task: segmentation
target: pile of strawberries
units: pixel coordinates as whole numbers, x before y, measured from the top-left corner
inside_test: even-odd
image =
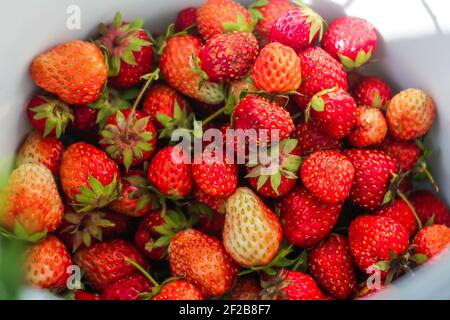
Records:
[[[37,56],[29,69],[32,80],[43,90],[32,98],[26,111],[33,129],[18,151],[16,165],[2,193],[0,222],[3,236],[29,241],[24,270],[27,284],[77,299],[205,299],[212,298],[245,299],[349,299],[373,293],[430,259],[437,259],[450,242],[450,210],[432,191],[415,190],[416,181],[427,177],[437,189],[426,163],[429,151],[422,142],[437,115],[433,99],[420,89],[407,89],[394,95],[388,83],[376,77],[359,75],[354,70],[368,63],[377,48],[377,34],[370,22],[354,17],[340,17],[327,26],[320,16],[305,5],[284,0],[258,0],[247,8],[231,0],[207,0],[202,6],[182,10],[164,35],[155,36],[145,30],[141,19],[126,23],[118,12],[110,24],[101,24],[95,41],[69,41]],[[219,129],[224,139],[232,129],[278,132],[279,141],[258,136],[255,141],[226,139],[225,145],[248,156],[250,143],[279,150],[276,165],[245,159],[244,165],[225,157],[209,158],[206,148],[190,162],[190,149],[178,148],[170,138],[180,130],[195,140],[209,128]],[[82,269],[82,284],[74,285],[72,264]],[[379,286],[373,286],[366,280],[377,275]]]

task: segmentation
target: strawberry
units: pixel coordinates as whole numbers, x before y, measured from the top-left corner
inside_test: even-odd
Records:
[[[258,43],[256,38],[251,33],[243,32],[230,32],[232,33],[218,34],[208,39],[202,48],[198,57],[200,66],[203,72],[206,73],[208,80],[214,82],[220,82],[238,80],[245,76],[250,69],[258,53]]]
[[[388,186],[394,174],[398,172],[396,161],[382,151],[366,149],[349,149],[343,153],[350,158],[355,168],[355,176],[352,188],[350,192],[350,199],[352,203],[364,209],[373,210],[379,207],[382,203],[385,195],[388,190]]]
[[[274,162],[259,164],[247,163],[247,169],[248,173],[246,177],[248,180],[251,187],[261,195],[267,197],[275,198],[283,196],[293,189],[297,181],[297,174],[299,170],[302,159],[299,155],[300,151],[297,140],[293,139],[285,139],[277,146],[278,158]]]
[[[109,283],[105,288],[102,293],[100,297],[101,300],[141,300],[140,295],[147,292],[151,291],[153,287],[152,283],[143,275],[140,273],[132,273],[125,276],[115,281]]]
[[[356,279],[356,274],[354,265],[348,244],[347,238],[343,236],[335,234],[331,234],[328,238],[310,251],[308,258],[308,268],[310,272],[319,284],[324,288],[334,297],[338,299],[347,299],[354,293],[357,286]]]
[[[226,208],[226,215],[223,236],[224,247],[233,259],[243,266],[260,266],[268,264],[274,258],[277,253],[282,240],[282,229],[281,224],[276,214],[269,209],[256,194],[247,188],[243,187],[237,189],[233,195],[228,198]]]
[[[422,223],[422,224],[426,224],[430,219],[433,219],[435,224],[443,224],[450,228],[450,211],[447,205],[439,198],[433,193],[427,190],[422,190],[415,193],[411,196],[410,200],[416,211]]]
[[[196,200],[206,205],[212,209],[218,212],[218,213],[225,214],[226,210],[225,208],[226,206],[226,198],[220,197],[211,196],[202,191],[197,185],[194,189],[193,194]]]
[[[148,181],[162,194],[168,196],[185,197],[191,193],[193,186],[192,170],[191,167],[190,162],[187,158],[188,156],[185,150],[170,146],[162,149],[153,157],[148,168]]]
[[[82,211],[87,211],[105,206],[118,197],[120,186],[120,176],[119,169],[116,163],[109,158],[103,151],[83,142],[79,142],[69,146],[63,155],[60,171],[60,176],[62,188],[68,199],[75,204]]]
[[[340,17],[332,22],[329,26],[327,32],[325,33],[322,46],[328,53],[336,59],[340,60],[347,70],[358,68],[368,62],[376,50],[377,44],[377,36],[375,28],[367,21],[363,19],[352,17]]]
[[[384,139],[388,131],[386,121],[384,116],[380,109],[371,107],[360,106],[356,110],[356,125],[352,133],[348,136],[348,140],[351,146],[358,147],[358,148],[371,146],[380,144]]]
[[[283,224],[283,230],[285,238],[288,242],[302,248],[307,248],[317,244],[328,235],[336,223],[340,215],[342,208],[342,204],[330,204],[319,202],[305,187],[297,187],[281,200],[281,209],[280,213]]]
[[[375,77],[365,77],[361,80],[360,80],[352,91],[352,94],[355,99],[356,103],[360,106],[369,106],[384,109],[389,101],[392,97],[392,91],[389,85],[379,78]]]
[[[146,267],[146,263],[143,257],[135,247],[130,243],[124,240],[116,239],[117,240],[104,241],[87,248],[78,251],[73,258],[75,263],[83,269],[85,279],[95,288],[102,291],[107,285],[125,276],[135,272],[136,268],[124,260],[128,258]]]
[[[72,265],[70,254],[62,242],[55,235],[49,235],[45,240],[35,243],[27,250],[25,260],[25,278],[28,283],[36,287],[44,289],[52,288],[58,290],[64,289],[66,286],[66,282],[70,274],[67,272],[67,268]]]
[[[152,300],[204,300],[203,296],[199,289],[189,282],[184,280],[174,280],[162,285],[161,291]]]
[[[188,229],[178,233],[171,241],[169,248],[169,259],[172,276],[177,277],[185,277],[185,280],[196,286],[202,293],[205,298],[221,296],[229,290],[237,277],[238,268],[235,262],[229,257],[224,248],[222,242],[215,238],[201,233],[193,229]]]
[[[197,13],[197,8],[193,7],[188,7],[178,12],[175,22],[175,30],[176,32],[180,32],[189,28],[195,25],[196,25]]]
[[[302,51],[298,54],[300,58],[302,74],[302,82],[298,91],[301,95],[295,95],[294,99],[301,109],[305,109],[308,103],[313,96],[321,91],[334,87],[340,88],[344,90],[348,89],[345,70],[341,64],[330,56],[326,51],[318,47],[312,47]]]
[[[37,132],[38,132],[45,137],[47,136],[60,137],[65,131],[68,124],[74,121],[74,117],[73,112],[68,105],[58,99],[48,97],[41,95],[32,97],[27,107],[27,115],[30,122]]]
[[[123,111],[118,111],[115,115],[111,116],[107,122],[106,126],[101,132],[102,139],[100,141],[100,145],[113,160],[118,163],[124,165],[127,171],[132,166],[136,166],[141,164],[145,161],[149,159],[155,150],[156,146],[156,129],[149,117],[146,117],[142,112],[128,109]]]
[[[62,155],[65,149],[63,144],[57,139],[53,137],[49,137],[43,138],[40,134],[33,130],[28,136],[20,148],[16,158],[16,166],[18,167],[25,163],[39,163],[51,170],[54,175],[58,175],[61,162]]]
[[[94,131],[95,135],[99,130],[96,120],[100,110],[91,108],[85,105],[79,105],[74,107],[73,111],[74,117],[73,123],[71,125],[71,129],[75,131],[77,135],[81,135],[82,136]]]
[[[117,12],[112,23],[108,25],[102,24],[99,27],[99,32],[101,36],[97,41],[98,44],[106,49],[107,53],[109,74],[109,82],[113,87],[123,89],[132,87],[138,84],[142,81],[141,77],[151,72],[153,64],[153,48],[149,37],[143,27],[143,19],[138,19],[131,23],[123,22],[120,13]]]
[[[398,141],[393,138],[389,136],[380,144],[380,149],[397,161],[397,163],[401,172],[408,172],[414,169],[418,162],[422,154],[422,152],[418,145],[414,142],[410,141]]]
[[[386,117],[389,130],[396,139],[404,141],[416,139],[426,134],[430,128],[436,115],[436,107],[432,98],[420,89],[407,89],[394,96],[387,106]]]
[[[270,34],[270,42],[277,42],[290,47],[297,51],[304,49],[314,44],[317,40],[321,41],[322,39],[324,27],[324,20],[316,13],[311,9],[305,5],[291,9],[279,17],[273,24]]]
[[[46,167],[37,163],[25,163],[12,172],[0,196],[0,206],[2,210],[0,217],[0,224],[9,231],[14,231],[18,236],[24,232],[30,235],[37,234],[29,240],[41,239],[43,233],[55,231],[62,222],[64,213],[63,203],[59,194],[57,185],[51,171]]]
[[[248,276],[246,277],[239,277],[236,282],[229,295],[229,300],[259,300],[259,295],[262,289],[258,281],[254,278]]]
[[[343,150],[343,143],[339,140],[333,139],[321,133],[318,128],[317,125],[312,122],[301,122],[296,128],[293,134],[293,137],[298,140],[298,146],[301,151],[301,156],[305,156],[316,151],[323,150]]]
[[[217,104],[224,100],[224,93],[221,85],[212,83],[207,81],[203,82],[201,76],[192,67],[193,61],[200,53],[202,45],[200,39],[194,36],[188,35],[183,35],[170,38],[160,58],[160,65],[161,71],[165,78],[168,84],[185,95],[206,103]]]
[[[88,42],[76,40],[61,44],[54,48],[46,52],[41,54],[34,59],[30,69],[31,76],[37,85],[45,90],[58,96],[64,102],[68,104],[89,104],[95,101],[100,95],[102,89],[107,79],[107,73],[108,73],[103,54],[95,44]]]
[[[326,203],[343,203],[350,193],[355,173],[355,169],[348,158],[335,150],[324,150],[317,151],[308,156],[304,161],[301,168],[301,179],[305,187],[319,200]]]
[[[249,31],[252,19],[248,11],[240,4],[232,0],[208,0],[197,9],[197,27],[203,39],[206,40],[216,35],[230,30]]]
[[[400,199],[396,199],[391,203],[384,206],[376,210],[371,212],[370,214],[382,216],[390,218],[396,221],[405,227],[409,233],[410,236],[414,235],[418,229],[417,218],[416,220],[415,214],[404,200]]]
[[[221,237],[223,232],[225,221],[225,215],[216,211],[208,212],[205,210],[199,212],[198,223],[195,227],[195,229],[205,234],[218,237],[219,238]]]
[[[95,293],[91,293],[86,291],[80,290],[76,290],[74,293],[74,299],[77,300],[100,300],[100,296],[99,295]]]
[[[430,258],[434,257],[444,251],[450,244],[450,230],[447,226],[443,225],[436,224],[436,225],[427,226],[420,230],[417,234],[413,242],[414,248],[415,253],[423,254]]]
[[[150,212],[151,209],[155,200],[154,198],[147,188],[148,184],[145,175],[143,171],[134,169],[121,173],[121,180],[122,188],[118,198],[109,204],[110,209],[121,214],[134,217],[140,217],[145,215]]]
[[[358,217],[351,222],[349,229],[349,247],[355,262],[362,271],[371,273],[367,269],[371,266],[379,262],[391,259],[391,251],[397,256],[402,254],[409,248],[409,232],[405,227],[396,221],[390,218],[382,216],[372,216],[364,215]]]
[[[340,140],[350,134],[356,123],[356,113],[357,107],[355,102],[351,96],[344,90],[336,88],[331,88],[317,93],[310,101],[306,110],[306,118],[307,120],[310,116],[317,125],[318,130],[332,139]]]
[[[302,77],[300,60],[294,50],[277,42],[274,42],[267,45],[261,50],[252,68],[252,78],[254,83],[258,89],[266,91],[270,93],[280,93],[297,90],[301,83]]]

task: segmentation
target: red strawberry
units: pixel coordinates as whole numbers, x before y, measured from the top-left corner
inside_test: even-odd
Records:
[[[198,224],[194,228],[205,234],[218,237],[219,238],[221,237],[223,232],[225,221],[225,215],[221,213],[215,211],[209,212],[204,212],[200,211]]]
[[[308,190],[303,187],[297,187],[282,200],[281,205],[281,218],[283,222],[283,230],[286,240],[296,246],[303,248],[308,248],[318,243],[327,236],[337,222],[342,209],[342,204],[328,204],[318,201]]]
[[[196,200],[206,205],[219,213],[223,214],[225,213],[226,199],[227,198],[217,197],[211,196],[202,191],[197,185],[194,189],[194,190],[193,194]]]
[[[97,118],[99,111],[98,109],[94,109],[84,105],[79,105],[74,107],[73,114],[74,112],[74,119],[71,128],[76,131],[77,135],[83,135],[88,134],[93,131],[96,133],[98,132]]]
[[[352,97],[345,91],[341,89],[334,88],[322,91],[316,94],[311,100],[306,111],[306,118],[311,117],[316,124],[319,131],[331,138],[339,140],[350,134],[356,123],[356,113],[357,107]]]
[[[95,44],[88,42],[76,40],[61,44],[54,48],[40,55],[34,59],[30,70],[31,76],[38,86],[51,93],[55,94],[64,102],[70,104],[89,104],[94,102],[100,95],[102,89],[107,79],[107,68],[105,62],[104,56],[99,48]]]
[[[141,77],[151,72],[153,64],[153,48],[149,37],[143,27],[143,19],[138,19],[131,23],[123,22],[120,13],[117,12],[112,23],[107,26],[102,23],[99,27],[101,38],[96,42],[107,50],[108,54],[109,76],[110,76],[109,83],[114,87],[123,89],[132,87],[138,84],[142,81]]]
[[[33,97],[30,101],[27,107],[27,115],[29,120],[32,125],[39,133],[45,137],[47,136],[60,137],[65,131],[68,124],[74,121],[74,117],[73,112],[68,105],[58,99],[46,97],[46,96],[39,95]]]
[[[248,277],[239,277],[229,295],[229,300],[259,300],[259,295],[262,289],[258,281],[254,278],[246,276]]]
[[[97,289],[102,290],[109,284],[127,275],[134,273],[136,268],[124,260],[128,258],[136,262],[145,268],[146,263],[143,257],[135,247],[130,243],[124,240],[118,239],[115,240],[101,242],[95,245],[77,252],[74,257],[74,262],[83,269],[86,280]]]
[[[447,205],[439,198],[433,193],[426,190],[422,190],[415,193],[411,196],[410,200],[416,211],[422,223],[422,224],[426,224],[432,217],[435,224],[443,224],[450,228],[450,211]]]
[[[168,146],[162,149],[153,157],[148,168],[148,177],[150,184],[154,186],[161,194],[168,196],[185,197],[191,193],[193,186],[192,172],[190,162],[187,154],[184,150],[177,147]]]
[[[301,155],[305,156],[316,151],[323,150],[343,150],[343,143],[339,140],[333,139],[321,133],[318,128],[317,125],[312,122],[301,122],[296,128],[293,134],[293,137],[298,140],[298,145],[301,151]]]
[[[77,300],[100,300],[100,296],[99,295],[95,293],[91,293],[86,291],[80,290],[76,290],[74,293],[74,299]]]
[[[167,283],[162,286],[160,293],[153,298],[153,300],[204,300],[203,296],[199,289],[189,282],[184,280],[175,280]]]
[[[248,11],[240,4],[232,0],[207,0],[203,5],[198,8],[197,13],[197,27],[202,37],[206,40],[229,29],[236,30],[245,31],[249,30],[252,19]]]
[[[297,90],[301,84],[302,78],[302,72],[300,60],[294,50],[279,43],[275,42],[267,45],[261,50],[252,68],[252,78],[254,83],[258,89],[266,91],[270,93],[280,93]]]
[[[25,266],[25,278],[28,283],[34,286],[44,289],[52,288],[58,290],[64,289],[66,286],[66,282],[70,274],[67,272],[67,268],[72,265],[70,254],[62,242],[55,235],[49,235],[46,239],[40,242],[35,243],[26,251]]]
[[[297,51],[304,49],[314,44],[317,40],[321,41],[323,36],[324,22],[322,18],[310,8],[303,4],[301,7],[293,8],[279,17],[273,24],[270,34],[270,42],[277,42],[290,47]]]
[[[189,28],[196,24],[197,14],[197,8],[193,7],[189,7],[180,11],[177,15],[175,22],[175,32],[180,32]]]
[[[349,159],[345,156],[334,150],[326,150],[322,151],[317,151],[308,156],[303,163],[301,169],[301,179],[306,188],[319,200],[326,203],[343,203],[350,193],[355,173],[355,169]]]
[[[355,168],[355,177],[350,194],[350,200],[356,205],[362,208],[373,210],[379,207],[382,203],[385,195],[388,190],[388,186],[394,174],[398,172],[396,161],[382,151],[366,149],[349,149],[343,153],[350,158]]]
[[[408,205],[404,200],[400,199],[396,199],[395,201],[380,208],[370,213],[374,215],[384,216],[392,219],[396,221],[405,227],[409,233],[410,236],[414,235],[418,229],[417,219],[414,212],[412,212]]]
[[[427,226],[420,230],[416,236],[413,243],[414,245],[414,252],[416,253],[423,254],[430,258],[434,257],[444,251],[450,244],[450,228],[444,225],[440,225],[436,224],[436,225]]]
[[[201,68],[206,74],[209,81],[216,82],[220,82],[238,80],[245,76],[250,69],[258,53],[258,43],[253,34],[245,32],[233,32],[231,33],[219,34],[212,37],[206,41],[199,54],[199,64]]]
[[[200,53],[202,46],[201,40],[197,37],[189,35],[183,35],[181,36],[175,36],[169,39],[160,58],[160,65],[161,71],[165,78],[168,84],[185,95],[203,102],[213,104],[220,104],[224,99],[224,94],[222,85],[209,82],[203,82],[200,75],[192,66],[195,59]]]
[[[406,141],[418,138],[426,134],[430,128],[436,116],[436,107],[432,98],[420,89],[407,89],[394,96],[387,106],[386,117],[389,129],[393,136],[399,140]]]
[[[133,273],[125,276],[115,281],[109,283],[105,288],[100,296],[101,300],[141,300],[140,294],[146,293],[151,291],[153,287],[152,283],[141,273]]]
[[[361,148],[362,147],[367,147],[377,145],[383,141],[388,131],[386,121],[384,116],[382,112],[377,108],[360,106],[356,110],[356,125],[354,129],[348,138],[350,145]]]
[[[324,36],[323,43],[323,48],[335,58],[341,61],[348,71],[360,67],[370,60],[370,59],[375,52],[377,45],[377,36],[375,28],[370,23],[363,19],[352,17],[340,17],[332,22],[329,26],[327,31]]]
[[[312,47],[299,52],[303,80],[298,91],[301,95],[295,95],[294,99],[301,109],[305,109],[311,98],[316,94],[326,89],[337,87],[347,91],[348,87],[346,77],[346,73],[342,65],[334,59],[324,50],[318,47]]]
[[[397,161],[398,166],[400,171],[404,172],[408,172],[414,169],[418,162],[422,154],[421,150],[415,142],[407,141],[398,141],[388,136],[382,144],[380,145],[380,149],[386,152],[390,156]]]
[[[349,246],[355,262],[362,271],[367,272],[368,268],[382,261],[391,260],[391,251],[397,256],[402,254],[409,248],[409,234],[405,227],[391,218],[380,216],[366,216],[360,216],[351,222],[349,229]]]
[[[180,232],[173,238],[169,246],[169,259],[171,272],[174,277],[185,277],[185,280],[196,286],[202,293],[205,298],[221,296],[228,291],[234,282],[237,276],[238,268],[234,261],[229,257],[224,248],[222,242],[213,237],[205,235],[200,232],[193,229],[190,229]]]
[[[38,163],[42,164],[52,171],[53,175],[58,175],[61,162],[62,155],[65,149],[63,144],[58,139],[51,137],[43,138],[40,134],[33,130],[28,136],[20,148],[16,158],[16,166],[19,166],[25,163]]]
[[[86,211],[105,206],[118,197],[118,191],[120,179],[119,169],[116,163],[109,158],[103,151],[83,142],[79,142],[69,146],[63,155],[60,171],[60,176],[62,188],[69,201],[74,202],[80,210]]]
[[[357,286],[355,269],[346,237],[339,235],[331,234],[326,240],[310,251],[308,258],[308,267],[309,271],[320,285],[324,288],[334,297],[340,299],[347,299],[354,293]]]
[[[369,106],[384,109],[389,101],[392,97],[392,93],[391,89],[388,84],[379,78],[375,77],[366,77],[359,81],[353,90],[353,96],[356,102],[360,106]]]

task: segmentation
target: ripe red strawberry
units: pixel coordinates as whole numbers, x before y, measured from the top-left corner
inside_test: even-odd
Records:
[[[202,78],[198,72],[192,68],[193,62],[200,52],[202,45],[201,40],[197,37],[189,35],[173,36],[168,40],[167,45],[164,49],[159,61],[161,70],[168,84],[186,96],[199,100],[206,103],[215,104],[221,103],[224,99],[224,94],[222,85],[206,81],[202,83]]]
[[[45,240],[35,243],[28,249],[26,253],[24,269],[25,271],[25,279],[30,285],[44,289],[51,289],[60,290],[66,288],[66,282],[70,274],[67,272],[67,268],[72,264],[70,254],[62,242],[55,235],[49,235]]]
[[[88,42],[75,40],[63,43],[52,49],[40,55],[34,59],[30,70],[31,76],[38,86],[51,93],[55,94],[64,102],[70,104],[89,104],[95,101],[99,97],[104,84],[106,82],[108,73],[104,57],[100,49],[95,44]]]
[[[252,68],[252,78],[254,83],[258,89],[266,91],[270,93],[280,93],[297,90],[301,84],[302,78],[302,72],[300,60],[294,50],[279,43],[275,42],[267,45],[261,50]]]
[[[312,122],[301,122],[296,128],[293,134],[293,137],[298,140],[298,147],[300,148],[302,156],[305,156],[316,151],[323,150],[343,150],[343,145],[342,141],[330,138],[320,132],[316,124]]]
[[[203,39],[206,40],[218,34],[228,31],[229,29],[236,30],[245,31],[249,30],[252,19],[248,11],[240,4],[232,0],[208,0],[197,9],[197,27]]]
[[[151,292],[153,287],[152,283],[141,273],[133,273],[125,276],[115,281],[109,283],[105,288],[102,293],[100,297],[101,300],[142,300],[140,294]]]
[[[27,115],[30,122],[35,129],[38,132],[45,137],[47,136],[60,137],[65,131],[68,124],[75,120],[72,109],[66,104],[58,99],[46,97],[47,96],[39,95],[33,97],[30,101],[27,107]]]
[[[350,200],[356,205],[364,209],[373,210],[379,207],[382,203],[385,195],[388,190],[388,186],[394,174],[398,172],[396,161],[382,151],[366,149],[349,149],[343,153],[350,158],[355,168],[355,176],[352,188],[350,194]]]
[[[357,286],[355,269],[346,237],[332,233],[326,240],[310,251],[308,258],[308,269],[318,283],[330,293],[334,297],[338,299],[346,299],[352,296]]]
[[[26,163],[14,170],[9,177],[7,182],[0,196],[0,201],[2,209],[2,214],[0,214],[0,223],[4,228],[17,234],[19,230],[23,228],[28,235],[39,234],[46,231],[51,232],[55,231],[61,223],[63,218],[64,212],[63,204],[54,178],[50,170],[46,167],[37,163]]]
[[[434,224],[443,224],[450,228],[450,211],[447,205],[439,198],[433,193],[427,190],[422,190],[415,193],[411,196],[410,200],[416,211],[422,223],[422,224],[426,224],[434,216]]]
[[[430,258],[434,257],[444,251],[450,244],[450,229],[446,226],[437,224],[425,227],[418,232],[413,242],[414,248],[415,253],[423,254]]]
[[[117,113],[109,118],[105,127],[100,133],[102,138],[99,143],[109,156],[116,162],[125,166],[126,170],[133,166],[139,165],[150,158],[156,148],[156,129],[149,117],[146,117],[142,112],[134,110],[127,109],[122,111],[117,111]]]
[[[177,277],[185,277],[185,280],[196,286],[202,293],[205,298],[221,296],[229,290],[237,277],[238,268],[235,262],[229,257],[224,248],[222,242],[213,237],[205,235],[200,232],[193,229],[189,229],[180,232],[173,238],[169,246],[169,259],[172,276]]]
[[[376,77],[366,77],[361,80],[358,83],[352,91],[352,94],[355,99],[356,103],[360,106],[369,106],[384,109],[389,101],[392,97],[392,92],[390,86],[385,82],[381,79]]]
[[[357,107],[352,97],[345,91],[341,89],[334,88],[322,91],[316,94],[310,101],[306,111],[306,118],[311,117],[316,124],[319,131],[331,138],[339,140],[350,134],[356,123],[356,113]]]
[[[283,229],[284,235],[287,241],[301,248],[307,248],[317,244],[328,235],[336,223],[342,210],[342,204],[327,204],[319,201],[304,187],[297,187],[286,196],[281,202],[281,209],[280,213],[283,224]]]
[[[73,111],[74,119],[71,125],[71,129],[75,131],[77,135],[85,135],[93,131],[96,133],[98,132],[97,118],[99,111],[98,109],[93,109],[88,106],[84,105],[79,105],[74,107]]]
[[[189,7],[180,11],[177,15],[175,22],[175,32],[180,32],[196,24],[197,14],[197,8],[193,7]]]
[[[100,296],[99,295],[95,293],[91,293],[86,291],[80,290],[76,290],[74,293],[74,299],[77,300],[100,300]]]
[[[388,135],[380,146],[380,149],[386,152],[390,156],[397,161],[398,166],[400,171],[404,172],[408,172],[414,169],[422,154],[421,150],[415,142],[411,141],[398,141]]]
[[[422,136],[426,134],[430,128],[436,116],[436,107],[432,98],[420,89],[407,89],[394,96],[387,106],[386,117],[389,129],[393,136],[399,140],[405,141],[414,139]]]
[[[323,43],[323,48],[335,58],[341,61],[347,70],[351,70],[360,67],[370,60],[370,59],[375,52],[377,45],[377,36],[375,28],[367,21],[363,19],[352,17],[340,17],[332,22],[329,26],[327,31],[324,36]]]
[[[371,107],[360,106],[356,110],[356,125],[354,129],[348,138],[350,145],[356,147],[367,147],[380,144],[384,139],[386,135],[388,130],[386,121],[384,116],[380,109]]]
[[[226,212],[225,224],[223,234],[223,243],[226,250],[234,260],[238,262],[241,266],[260,266],[268,264],[274,258],[277,253],[282,240],[282,226],[276,214],[269,209],[256,194],[247,188],[243,187],[237,189],[233,195],[228,198],[226,208]]]
[[[225,210],[226,202],[226,198],[221,197],[217,197],[211,196],[202,191],[197,185],[194,189],[193,194],[196,200],[206,205],[219,213],[224,214],[226,209]]]
[[[204,300],[203,296],[199,289],[189,282],[184,280],[175,280],[167,283],[163,285],[159,294],[155,296],[152,300]]]
[[[145,215],[150,212],[151,209],[155,200],[154,198],[147,188],[148,185],[144,171],[138,170],[130,170],[126,172],[121,173],[121,180],[122,188],[118,198],[109,204],[109,207],[114,211],[124,215],[135,217],[140,217]]]
[[[153,64],[153,48],[149,37],[143,27],[143,19],[138,19],[131,23],[123,22],[120,13],[117,12],[112,23],[108,25],[100,24],[99,29],[101,38],[96,42],[108,51],[109,83],[114,87],[123,89],[132,87],[138,84],[142,81],[141,77],[151,72]]]
[[[414,235],[418,229],[417,219],[416,219],[415,215],[411,210],[408,205],[404,200],[400,199],[396,199],[391,203],[384,206],[376,210],[371,212],[370,214],[388,217],[396,221],[405,227],[409,233],[410,236]]]
[[[301,167],[301,179],[306,188],[319,200],[326,203],[343,203],[350,193],[355,173],[355,169],[348,158],[335,150],[321,150],[313,153],[306,158]]]
[[[302,82],[298,91],[301,95],[295,95],[294,99],[301,109],[305,109],[308,103],[313,96],[323,90],[335,87],[337,87],[347,91],[348,87],[346,76],[346,73],[342,65],[334,59],[324,50],[318,47],[312,47],[302,51],[298,54],[300,58],[302,74]]]
[[[63,144],[58,139],[51,137],[43,138],[40,134],[33,130],[28,136],[20,148],[16,158],[16,166],[19,166],[25,163],[39,163],[51,170],[54,175],[58,175],[61,162],[62,155],[65,149]]]
[[[409,233],[405,227],[393,219],[381,216],[360,216],[351,222],[349,229],[349,246],[355,262],[362,271],[366,272],[369,267],[381,261],[391,260],[391,250],[397,256],[402,254],[409,248]]]
[[[107,285],[127,275],[134,273],[136,270],[134,266],[125,261],[125,258],[129,258],[145,268],[146,264],[144,258],[132,244],[124,240],[118,239],[114,240],[101,242],[90,247],[78,251],[73,258],[76,264],[83,269],[85,279],[95,288],[102,291]]]
[[[248,133],[253,129],[258,136],[263,134],[260,130],[267,130],[267,138],[269,138],[272,130],[277,128],[279,131],[279,139],[282,140],[288,138],[294,130],[294,126],[292,118],[288,112],[282,107],[273,102],[259,96],[247,95],[236,107],[233,116],[233,121],[235,129],[241,129]],[[258,141],[264,142],[263,137],[259,137]]]
[[[105,206],[118,197],[120,184],[120,176],[119,169],[116,163],[106,156],[104,151],[83,142],[79,142],[69,146],[63,155],[60,171],[60,176],[62,188],[69,201],[73,202],[81,211],[87,211]]]
[[[303,4],[301,7],[297,7],[290,10],[279,17],[273,24],[270,34],[270,42],[277,42],[290,47],[297,51],[301,50],[313,45],[317,40],[321,41],[322,39],[324,27],[324,20],[315,12],[310,8]]]
[[[236,282],[229,295],[229,300],[259,300],[259,294],[261,293],[262,289],[258,281],[254,278],[248,276],[246,277],[239,277]]]
[[[160,193],[167,196],[184,197],[191,193],[193,186],[193,181],[191,165],[187,154],[184,150],[177,147],[168,146],[162,149],[153,157],[148,168],[148,180]]]
[[[208,39],[202,48],[199,54],[199,64],[201,68],[206,74],[209,81],[216,82],[220,82],[238,80],[245,76],[250,69],[258,53],[258,43],[256,38],[251,33],[243,32],[230,32],[232,33],[218,34]]]

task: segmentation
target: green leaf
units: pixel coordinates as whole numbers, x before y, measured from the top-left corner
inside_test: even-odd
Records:
[[[318,112],[323,112],[325,108],[325,105],[324,100],[320,97],[316,97],[312,99],[311,104],[312,109],[313,109]]]
[[[391,265],[390,261],[380,261],[374,265],[377,268],[382,271],[388,271],[390,268],[390,263]]]
[[[161,237],[155,241],[154,246],[157,247],[165,247],[165,246],[169,245],[170,241],[171,241],[171,237],[165,236],[163,236]]]
[[[133,152],[130,148],[128,148],[124,150],[123,155],[123,159],[124,165],[127,171],[131,167],[133,160],[134,157]]]
[[[281,175],[280,171],[277,171],[275,174],[271,175],[270,179],[271,183],[271,186],[273,190],[274,190],[276,194],[280,194],[279,193],[278,189],[281,183]]]
[[[435,214],[433,214],[427,221],[425,224],[425,226],[430,226],[435,224]]]
[[[119,28],[122,26],[122,20],[121,13],[118,11],[117,11],[114,18],[113,23],[114,27]]]
[[[372,55],[372,49],[370,49],[367,53],[363,50],[360,50],[357,55],[355,62],[355,67],[360,67],[369,61]]]
[[[171,126],[172,118],[167,115],[168,114],[163,113],[159,113],[156,115],[156,119],[166,128]]]
[[[354,69],[356,66],[354,61],[346,56],[339,54],[338,53],[338,58],[339,56],[341,62],[346,70],[348,72]]]
[[[413,257],[415,261],[418,265],[425,264],[423,263],[427,262],[428,258],[426,255],[422,254],[414,254]]]
[[[267,175],[263,175],[258,177],[257,186],[257,190],[260,190],[262,188],[269,178],[269,176]]]
[[[387,204],[391,202],[393,198],[393,194],[391,190],[388,190],[385,195],[383,200],[382,205],[383,205]]]
[[[372,107],[378,108],[382,107],[381,102],[381,97],[378,89],[376,89],[373,96],[372,103]]]
[[[281,149],[283,153],[284,154],[286,155],[291,153],[296,148],[298,144],[298,140],[296,139],[287,139],[283,141],[282,140],[282,144]]]

